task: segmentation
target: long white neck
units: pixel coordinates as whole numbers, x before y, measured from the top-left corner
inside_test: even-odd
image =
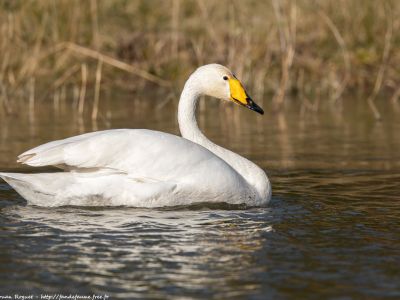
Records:
[[[226,162],[247,181],[249,185],[253,186],[262,198],[268,197],[270,191],[268,178],[263,170],[253,163],[245,158],[233,152],[215,144],[208,139],[199,129],[196,119],[196,111],[198,100],[202,93],[199,86],[197,86],[195,78],[191,76],[185,85],[180,98],[178,110],[178,121],[180,130],[182,137],[192,141],[206,148],[222,159]]]

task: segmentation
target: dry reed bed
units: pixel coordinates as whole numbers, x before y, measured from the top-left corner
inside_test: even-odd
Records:
[[[121,0],[85,1],[74,0],[40,1],[0,1],[0,101],[2,115],[9,115],[27,103],[32,111],[36,101],[71,101],[79,114],[89,111],[93,119],[98,119],[101,90],[114,85],[130,91],[141,91],[147,88],[158,88],[175,96],[187,76],[197,65],[213,62],[218,62],[232,67],[258,100],[267,95],[272,96],[275,109],[281,109],[289,99],[298,97],[306,109],[317,110],[321,100],[334,103],[348,93],[361,95],[377,119],[381,116],[375,105],[375,98],[382,93],[395,104],[400,96],[400,1],[392,0],[381,1],[367,0],[286,1],[224,0],[151,0],[125,1]]]

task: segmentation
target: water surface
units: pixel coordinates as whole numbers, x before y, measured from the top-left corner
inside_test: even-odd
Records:
[[[25,201],[4,182],[0,182],[0,294],[21,293],[108,294],[112,299],[153,298],[188,298],[225,299],[229,298],[276,299],[288,298],[301,299],[365,299],[400,298],[400,140],[398,136],[400,125],[399,113],[389,105],[380,107],[384,116],[383,122],[375,122],[361,103],[349,100],[322,108],[318,113],[304,111],[295,104],[283,114],[268,113],[262,117],[238,107],[220,105],[213,101],[205,102],[198,122],[211,139],[251,159],[265,169],[271,180],[274,191],[270,207],[245,209],[223,205],[207,205],[162,209],[64,207],[51,209],[26,206]],[[111,98],[102,101],[102,118],[96,123],[80,120],[68,102],[59,104],[37,103],[34,115],[24,111],[0,121],[0,166],[3,171],[33,171],[15,164],[16,155],[40,143],[97,129],[112,128],[147,128],[178,133],[175,117],[176,103],[170,102],[115,100]]]

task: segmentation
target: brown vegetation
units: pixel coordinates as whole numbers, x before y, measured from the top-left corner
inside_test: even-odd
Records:
[[[169,93],[180,88],[187,75],[198,66],[206,63],[217,62],[230,66],[244,82],[255,98],[260,99],[265,95],[273,96],[275,109],[281,109],[288,99],[298,97],[311,110],[317,109],[320,99],[334,103],[348,93],[361,96],[377,118],[381,117],[374,103],[377,96],[383,93],[395,104],[400,96],[400,1],[392,0],[381,1],[367,0],[286,1],[226,0],[140,0],[134,1],[112,0],[97,1],[61,0],[57,1],[5,0],[0,2],[0,112],[10,115],[21,100],[26,99],[32,109],[38,99],[57,102],[61,98],[71,99],[80,115],[88,103],[94,103],[91,110],[92,118],[97,118],[101,87],[113,85],[132,91],[137,91],[156,86]]]

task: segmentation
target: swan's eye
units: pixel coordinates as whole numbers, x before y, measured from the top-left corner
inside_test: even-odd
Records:
[[[228,80],[228,76],[223,76],[224,81],[225,80]]]

